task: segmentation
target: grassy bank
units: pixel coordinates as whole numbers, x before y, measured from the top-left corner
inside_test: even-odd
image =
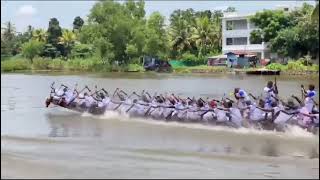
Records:
[[[123,66],[114,65],[110,65],[109,63],[101,61],[100,59],[94,57],[83,59],[78,58],[66,60],[60,59],[35,58],[32,63],[28,60],[22,57],[18,56],[1,61],[1,72],[13,72],[18,71],[33,70],[37,71],[39,70],[75,72],[144,72],[144,68],[138,64],[131,64]],[[306,66],[303,61],[297,60],[299,61],[289,61],[287,65],[276,63],[272,63],[265,68],[272,70],[280,70],[282,74],[298,75],[311,74],[318,74],[319,70],[319,66],[314,64]],[[217,66],[197,65],[199,66],[172,66],[173,73],[226,73],[235,71],[235,69],[231,69],[227,67]],[[257,70],[253,68],[249,68],[247,69],[242,69],[245,73],[245,70]]]
[[[233,70],[231,69],[226,67],[212,66],[202,65],[198,65],[200,66],[187,66],[177,67],[173,67],[173,72],[176,73],[223,73],[230,72]]]
[[[10,72],[22,70],[41,70],[64,71],[69,71],[92,72],[141,72],[145,70],[141,65],[135,64],[131,64],[123,66],[111,65],[96,58],[78,59],[62,60],[64,59],[55,59],[37,58],[33,60],[33,63],[26,59],[21,57],[14,57],[7,60],[1,60],[1,72]]]
[[[306,62],[301,60],[296,60],[298,61],[288,61],[288,63],[286,65],[278,63],[273,63],[268,65],[266,68],[270,70],[280,70],[282,74],[290,74],[294,75],[307,74],[315,74],[319,73],[319,65],[315,64],[310,65],[306,65]]]

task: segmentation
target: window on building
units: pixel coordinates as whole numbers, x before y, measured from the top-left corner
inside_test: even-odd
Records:
[[[243,30],[248,29],[247,24],[247,20],[245,19],[241,19],[243,20],[234,20],[233,23],[233,30]]]
[[[231,38],[226,38],[226,45],[233,45],[233,39]]]
[[[233,30],[233,21],[226,21],[226,30]]]
[[[226,30],[241,30],[248,29],[247,24],[247,20],[245,19],[241,19],[243,20],[238,20],[226,21]]]
[[[247,45],[248,44],[247,41],[247,37],[239,37],[237,38],[233,38],[233,45]]]

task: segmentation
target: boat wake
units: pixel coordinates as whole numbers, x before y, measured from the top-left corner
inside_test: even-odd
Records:
[[[232,133],[244,134],[259,135],[263,136],[266,135],[273,135],[277,136],[293,138],[297,137],[314,138],[319,136],[319,130],[316,135],[298,126],[294,125],[288,125],[284,132],[266,130],[262,129],[258,129],[253,127],[247,127],[235,128],[224,126],[217,126],[205,124],[193,123],[184,123],[173,121],[168,121],[168,122],[160,120],[155,120],[151,118],[143,118],[131,117],[126,114],[121,114],[115,111],[107,111],[102,115],[93,115],[86,112],[80,114],[84,117],[89,117],[103,119],[115,119],[121,121],[133,122],[138,122],[164,126],[173,127],[189,128],[194,129],[209,130],[225,132]]]

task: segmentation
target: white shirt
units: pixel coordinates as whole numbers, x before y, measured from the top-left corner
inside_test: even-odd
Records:
[[[313,99],[316,95],[316,93],[317,92],[313,91],[308,90],[307,93],[307,94],[312,93],[315,95],[308,97],[306,97],[304,102],[305,104],[305,106],[309,112],[309,113],[312,112],[313,106],[314,108],[314,103]]]
[[[239,126],[241,126],[242,118],[242,116],[240,110],[237,108],[232,108],[234,107],[230,108],[230,114],[232,118],[231,121],[238,125]]]
[[[274,92],[269,90],[271,90],[271,89],[267,87],[264,88],[264,93],[265,103],[271,102],[272,100],[272,96],[275,96]]]
[[[87,107],[89,107],[96,101],[92,98],[94,97],[88,96],[83,97],[85,98],[85,103]]]
[[[256,121],[264,119],[264,115],[265,115],[263,111],[255,106],[256,105],[250,105],[250,116],[249,114],[250,120]]]
[[[103,98],[101,102],[98,102],[98,107],[103,107],[108,105],[110,101],[111,101],[109,97],[104,97],[106,98]]]
[[[215,110],[217,118],[217,122],[223,122],[228,121],[228,117],[226,116],[226,112],[222,110],[216,109]]]
[[[71,102],[71,99],[72,101],[75,97],[75,94],[69,89],[65,92],[64,96],[67,103]]]
[[[64,93],[65,92],[61,89],[55,89],[55,95],[60,96],[62,96]]]

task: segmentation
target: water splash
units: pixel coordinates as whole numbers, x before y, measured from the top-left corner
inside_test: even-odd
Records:
[[[285,132],[279,132],[275,131],[265,130],[256,129],[252,127],[247,128],[243,127],[236,129],[230,127],[222,126],[216,126],[201,124],[190,123],[170,122],[161,121],[155,120],[148,118],[141,118],[131,117],[127,114],[120,114],[119,112],[111,111],[106,111],[103,115],[99,116],[100,119],[114,119],[122,121],[134,121],[138,122],[151,124],[164,126],[168,126],[186,128],[206,130],[221,131],[229,133],[247,134],[264,136],[267,135],[272,135],[280,137],[288,137],[293,138],[297,137],[308,138],[316,138],[319,136],[314,134],[313,134],[297,126],[289,126],[287,127]],[[98,117],[97,116],[87,113],[90,115],[88,116],[96,117]],[[82,116],[87,115],[85,112]]]

